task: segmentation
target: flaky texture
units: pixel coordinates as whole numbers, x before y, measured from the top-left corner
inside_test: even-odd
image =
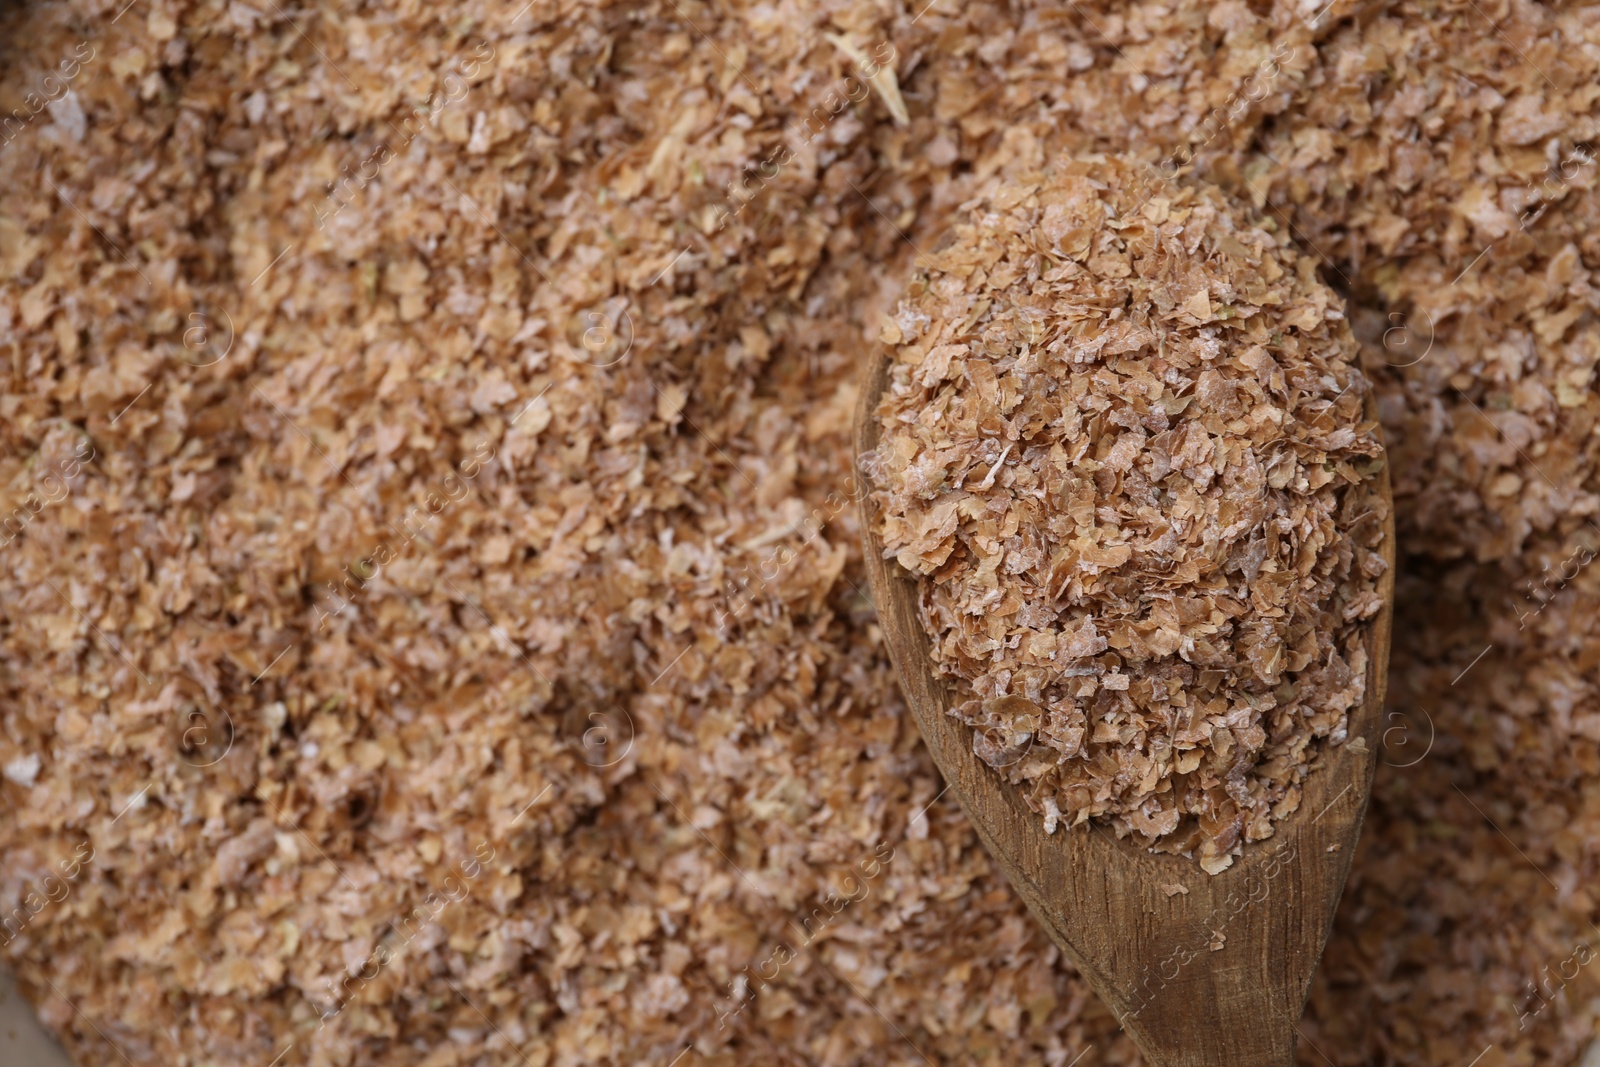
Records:
[[[1300,1065],[1576,1065],[1593,1038],[1600,968],[1563,966],[1600,916],[1600,568],[1585,566],[1525,628],[1526,580],[1562,570],[1596,489],[1592,360],[1600,211],[1589,167],[1531,230],[1526,260],[1503,242],[1467,276],[1457,328],[1414,368],[1377,345],[1410,294],[1439,294],[1483,246],[1444,242],[1482,213],[1461,192],[1515,189],[1595,136],[1597,9],[1592,5],[1075,0],[1073,4],[557,0],[373,5],[153,0],[0,5],[0,112],[9,115],[63,61],[83,63],[66,103],[43,110],[0,150],[0,476],[8,514],[87,438],[95,450],[70,489],[0,550],[0,772],[0,912],[93,844],[70,889],[0,950],[42,1018],[84,1065],[380,1064],[384,1067],[1137,1064],[1139,1054],[991,864],[938,777],[895,688],[857,556],[848,428],[860,355],[954,208],[1064,150],[1199,151],[1196,169],[1283,223],[1378,330],[1365,351],[1393,455],[1402,560],[1387,747],[1347,889],[1301,1025]],[[326,588],[485,443],[496,458],[340,616]],[[482,72],[319,228],[330,185],[405,136],[407,110],[470,58]],[[369,984],[358,979],[390,922],[422,906],[487,838],[496,858]],[[771,983],[749,977],[861,864],[881,838],[895,858]],[[835,38],[870,56],[887,39],[908,124],[871,88],[803,138],[853,64]],[[183,744],[183,710],[212,687],[239,727],[231,756],[207,770]],[[609,368],[565,356],[615,297],[629,298],[634,348]],[[231,312],[239,342],[210,369],[178,359],[194,309]],[[636,743],[613,767],[592,765],[586,732],[632,715]],[[1563,125],[1527,146],[1500,140],[1532,102]],[[1481,86],[1455,122],[1430,93],[1460,72]],[[733,182],[763,191],[722,230],[706,220]],[[1207,141],[1203,119],[1251,102]],[[788,143],[794,156],[776,175],[759,165]],[[355,995],[318,1029],[342,981]],[[1254,76],[1283,44],[1277,78]]]
[[[949,710],[973,726],[976,753],[1022,786],[1050,830],[1099,818],[1162,849],[1192,855],[1213,875],[1299,805],[1300,787],[1324,741],[1338,745],[1365,692],[1365,622],[1378,612],[1385,505],[1370,484],[1383,461],[1341,303],[1282,234],[1274,238],[1213,187],[1155,180],[1149,168],[1120,157],[1088,157],[1000,187],[966,213],[884,329],[893,362],[877,415],[883,433],[871,461],[885,554],[922,578],[920,608],[938,670],[969,685],[973,698]]]

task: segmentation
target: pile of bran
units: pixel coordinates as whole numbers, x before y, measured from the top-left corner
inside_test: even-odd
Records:
[[[24,515],[0,551],[0,914],[46,898],[3,948],[23,987],[80,1062],[293,1064],[883,1063],[1134,1064],[1138,1053],[1013,897],[940,784],[898,696],[861,582],[847,427],[859,362],[917,255],[958,204],[1064,150],[1195,154],[1194,168],[1279,220],[1350,299],[1393,452],[1403,557],[1391,698],[1395,726],[1354,870],[1303,1025],[1302,1063],[1574,1064],[1592,1038],[1599,982],[1565,963],[1597,917],[1600,581],[1581,561],[1594,501],[1594,168],[1560,166],[1594,137],[1597,10],[1511,2],[1017,5],[476,3],[461,7],[84,0],[0,12],[0,114],[0,218],[0,512]],[[1561,174],[1544,215],[1521,232],[1523,176]],[[58,877],[87,842],[95,854],[69,882]]]
[[[1302,784],[1325,748],[1347,739],[1350,712],[1365,702],[1369,621],[1379,612],[1386,507],[1373,486],[1384,462],[1341,298],[1317,278],[1315,260],[1254,224],[1247,211],[1212,185],[1147,180],[1148,168],[1119,156],[1062,157],[1040,174],[1021,176],[959,212],[947,245],[924,261],[884,330],[889,378],[875,412],[883,436],[869,457],[884,553],[919,578],[919,611],[935,667],[968,696],[947,711],[970,724],[974,752],[1021,789],[1049,833],[1096,819],[1154,849],[1190,856],[1213,875],[1300,806]]]

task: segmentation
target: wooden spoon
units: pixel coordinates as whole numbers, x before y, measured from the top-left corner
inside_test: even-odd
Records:
[[[1379,587],[1384,607],[1367,625],[1366,701],[1351,713],[1348,743],[1326,748],[1306,782],[1299,810],[1277,824],[1274,838],[1248,846],[1227,871],[1210,877],[1192,859],[1153,853],[1097,824],[1045,834],[1042,816],[1028,809],[1021,792],[973,754],[972,729],[945,711],[965,699],[932,668],[930,641],[918,618],[917,580],[882,552],[876,507],[865,489],[860,494],[865,561],[878,614],[901,686],[935,762],[992,856],[1050,936],[1085,977],[1155,1067],[1282,1067],[1292,1063],[1300,1015],[1347,876],[1372,785],[1386,684],[1393,602],[1394,524],[1387,467],[1370,490],[1390,503],[1382,552],[1389,565]],[[878,345],[867,366],[855,419],[856,455],[874,451],[881,432],[874,413],[888,378],[889,355]],[[858,468],[858,486],[869,484]]]

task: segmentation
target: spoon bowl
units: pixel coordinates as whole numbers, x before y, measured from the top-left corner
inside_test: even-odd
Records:
[[[1372,786],[1387,676],[1395,565],[1393,511],[1387,466],[1365,489],[1388,502],[1382,553],[1389,566],[1378,584],[1383,607],[1366,625],[1366,699],[1350,713],[1347,742],[1325,746],[1305,781],[1299,810],[1276,823],[1275,837],[1247,845],[1229,869],[1211,877],[1190,858],[1152,852],[1096,823],[1046,834],[1042,816],[1028,808],[1021,791],[974,754],[972,729],[946,712],[965,698],[933,669],[929,638],[918,617],[918,580],[885,555],[877,533],[879,514],[870,492],[860,493],[865,562],[877,611],[901,687],[936,764],[1001,870],[1047,932],[1088,981],[1155,1067],[1283,1067],[1292,1063],[1300,1015],[1347,877]],[[888,381],[889,353],[879,344],[868,359],[855,418],[856,456],[875,450],[881,432],[874,412]],[[1370,397],[1366,416],[1376,421]],[[858,468],[858,484],[869,484]]]

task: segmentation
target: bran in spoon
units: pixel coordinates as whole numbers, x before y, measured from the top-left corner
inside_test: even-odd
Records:
[[[1342,303],[1284,236],[1254,223],[1216,188],[1151,181],[1147,168],[1117,158],[1066,160],[1032,180],[998,186],[975,203],[883,329],[894,363],[878,413],[884,435],[869,462],[886,552],[921,578],[920,610],[939,672],[969,684],[972,697],[949,711],[974,727],[974,752],[1019,785],[1050,830],[1098,818],[1160,850],[1192,855],[1213,875],[1299,805],[1301,786],[1322,747],[1345,742],[1349,712],[1363,701],[1367,660],[1363,624],[1378,612],[1384,508],[1367,484],[1384,462]]]

